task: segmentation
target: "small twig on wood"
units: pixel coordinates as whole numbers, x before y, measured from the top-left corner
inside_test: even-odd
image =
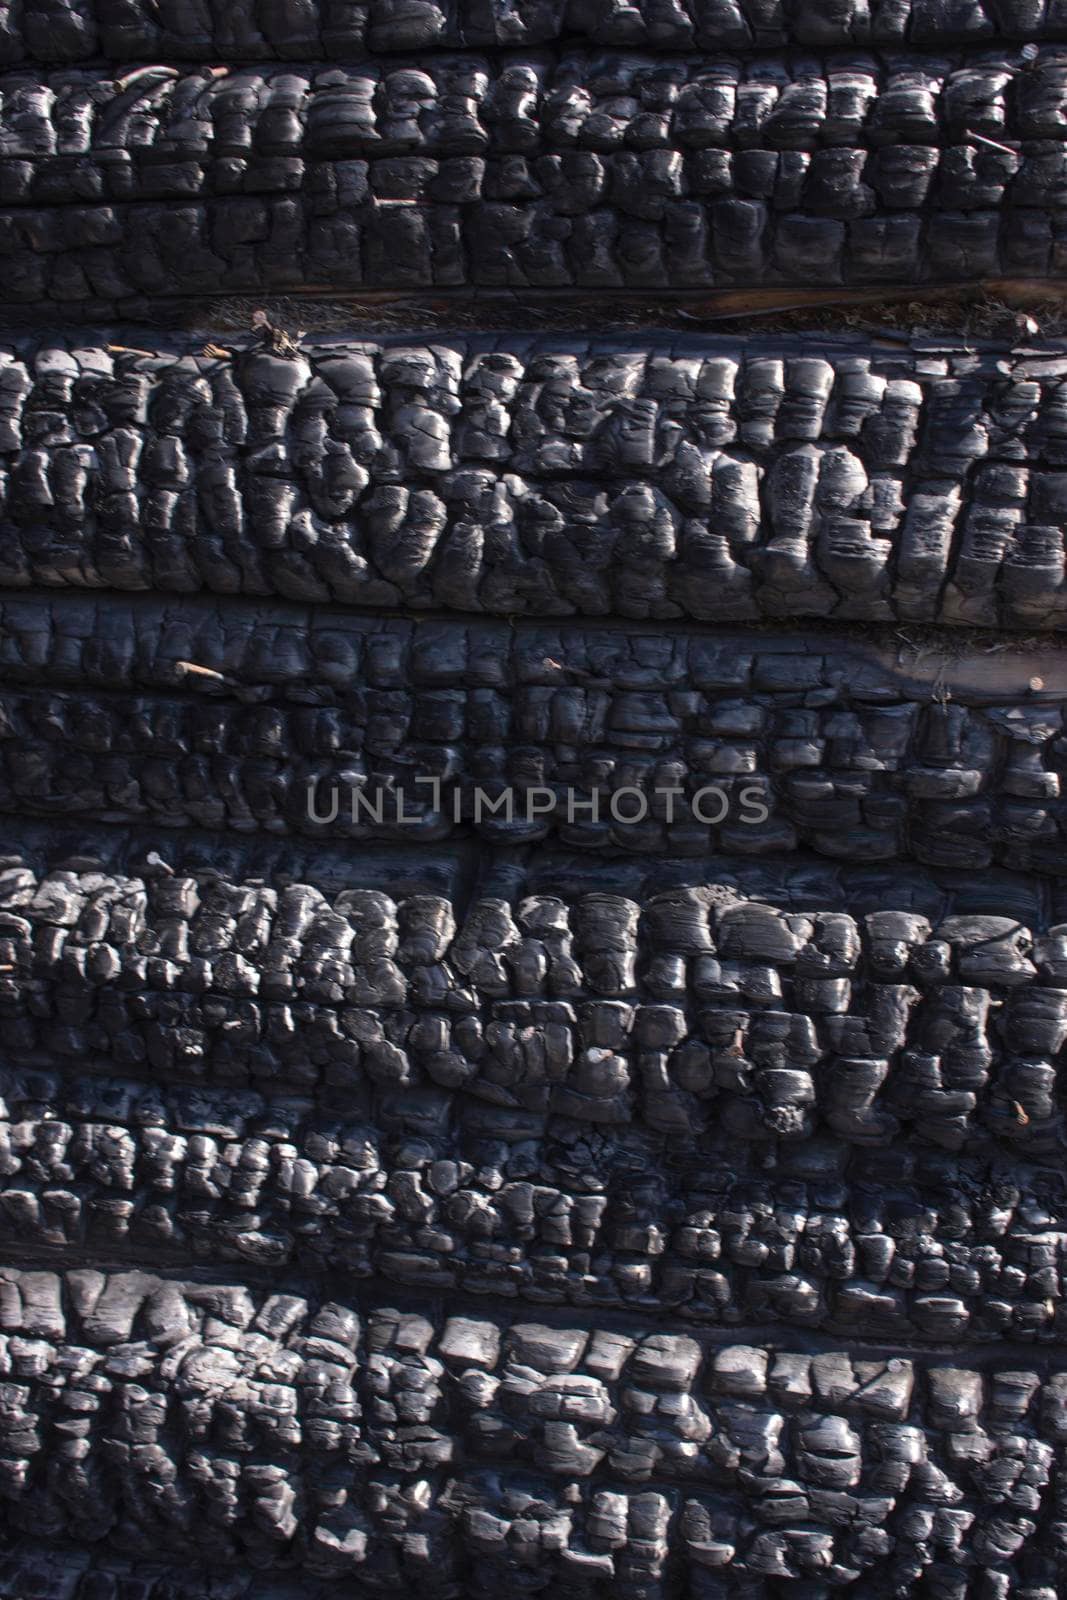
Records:
[[[178,69],[153,65],[136,68],[114,80],[115,89],[120,92],[127,91],[146,79],[151,79],[150,87],[167,80],[172,81],[180,76]]]
[[[188,661],[178,660],[175,667],[182,672],[211,679],[224,683],[229,681],[225,675],[219,671]]]
[[[291,334],[271,322],[267,312],[263,309],[257,309],[252,313],[251,324],[253,329],[259,333],[264,344],[276,355],[286,357],[294,357],[299,354],[299,344],[305,333],[305,329],[298,329],[295,334]]]
[[[999,142],[979,133],[969,130],[966,136],[969,140],[980,143],[998,151],[1015,157],[1019,154],[1018,150],[1008,145]]]

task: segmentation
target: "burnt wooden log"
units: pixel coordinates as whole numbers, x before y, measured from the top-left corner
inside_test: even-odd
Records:
[[[1067,14],[1061,0],[834,0],[638,0],[521,0],[504,8],[479,0],[414,0],[402,6],[397,0],[324,0],[314,5],[302,0],[234,0],[229,5],[163,0],[6,0],[0,19],[0,63],[65,63],[103,58],[118,62],[150,58],[180,61],[324,59],[350,61],[368,54],[463,47],[504,49],[578,38],[614,48],[749,50],[791,46],[901,48],[910,43],[941,48],[954,43],[985,45],[1004,40],[1067,40]]]
[[[388,1283],[431,1297],[447,1291],[538,1307],[567,1306],[625,1313],[634,1328],[671,1314],[696,1327],[727,1330],[766,1325],[862,1339],[987,1344],[1001,1339],[1061,1348],[1067,1338],[1063,1293],[1067,1228],[1067,1185],[1019,1145],[1011,1156],[980,1135],[966,1152],[948,1150],[934,1137],[858,1146],[826,1131],[812,1142],[779,1137],[770,1169],[766,1142],[739,1139],[721,1096],[722,1126],[711,1112],[696,1141],[657,1115],[650,1095],[646,1126],[590,1125],[577,1116],[552,1116],[536,1137],[486,1123],[469,1099],[434,1124],[416,1092],[410,1103],[354,1086],[317,1095],[124,1077],[70,1062],[63,1070],[0,1068],[0,1248],[44,1263],[101,1257],[154,1268],[165,1263],[249,1272],[299,1271],[317,1282]],[[698,1075],[702,1046],[691,1041],[674,1057],[652,1048],[634,1052],[635,1075]],[[971,991],[963,1007],[958,992],[927,1007],[927,1031],[981,1010]],[[847,1069],[859,1093],[861,1063],[812,1068],[812,1081],[828,1086]],[[664,1027],[664,1008],[637,1016],[636,1035]],[[756,1094],[761,1070],[738,1055],[733,1076],[749,1073]],[[593,1006],[580,1008],[579,1028],[593,1028]]]
[[[185,70],[155,65],[118,78],[108,70],[0,75],[0,243],[9,266],[7,300],[112,317],[159,296],[429,288],[756,289],[772,285],[862,288],[1063,275],[1067,54],[1052,45],[982,54],[732,58],[562,55],[432,56],[407,64]]]
[[[1064,248],[1065,58],[1052,47],[1031,62],[1012,54],[979,66],[925,58],[795,61],[714,71],[701,58],[662,65],[654,57],[491,65],[476,58],[435,70],[245,72],[212,80],[148,68],[130,89],[107,78],[54,84],[16,74],[0,82],[9,112],[0,140],[0,247],[9,266],[7,300],[82,315],[121,316],[160,296],[463,289],[724,290],[773,286],[866,288],[1061,277]]]
[[[895,344],[858,337],[715,339],[703,337],[306,339],[278,354],[271,339],[249,333],[220,355],[188,340],[160,340],[154,351],[118,342],[13,341],[0,367],[0,587],[43,585],[280,596],[305,601],[538,616],[605,616],[735,622],[763,617],[952,623],[1039,629],[1062,627],[1067,608],[1065,577],[1067,344],[1050,340],[1017,348],[946,338]]]
[[[991,1145],[1039,1153],[1055,1149],[1062,1135],[1057,1063],[1067,1027],[1063,989],[1063,890],[1022,874],[831,866],[799,854],[758,862],[624,864],[548,855],[489,857],[473,885],[462,853],[395,852],[381,857],[187,838],[161,855],[149,835],[97,832],[88,858],[84,837],[24,827],[25,848],[1,874],[0,998],[8,1059],[29,1065],[95,1061],[134,1075],[257,1087],[289,1085],[310,1095],[373,1096],[438,1130],[457,1098],[487,1138],[534,1139],[556,1115],[598,1128],[649,1126],[693,1148],[721,1133],[767,1146],[825,1136],[862,1146],[912,1140],[954,1151]]]
[[[1067,739],[1063,719],[1067,673],[1058,651],[1047,647],[1006,659],[981,640],[967,651],[941,652],[935,642],[889,636],[889,647],[826,636],[601,628],[369,618],[334,609],[233,601],[0,595],[0,812],[65,820],[78,813],[105,822],[413,842],[474,835],[506,845],[552,839],[572,848],[697,856],[717,850],[755,857],[801,847],[844,861],[914,860],[949,868],[1007,867],[1067,874]]]
[[[711,207],[710,220],[740,214],[739,201],[841,221],[920,211],[979,211],[1040,205],[1052,199],[1063,158],[1067,49],[1046,46],[982,51],[710,57],[536,52],[433,57],[342,66],[292,62],[283,67],[146,68],[120,76],[106,68],[0,74],[0,203],[4,206],[223,200],[250,215],[251,197],[300,196],[321,217],[331,196],[359,221],[358,201],[414,199],[469,205],[481,200],[499,223],[509,205],[531,202],[545,215],[574,216],[589,210],[669,224],[679,200]],[[398,284],[411,263],[392,260],[392,281]]]
[[[106,1589],[109,1563],[172,1561],[187,1570],[174,1594],[200,1570],[238,1595],[249,1566],[269,1596],[280,1578],[314,1595],[325,1581],[376,1594],[483,1595],[525,1569],[569,1597],[735,1595],[739,1582],[756,1593],[816,1577],[887,1599],[929,1579],[959,1595],[1053,1594],[1061,1566],[1059,1508],[1065,1463],[1064,1374],[995,1359],[900,1357],[888,1349],[761,1347],[661,1328],[651,1333],[601,1318],[532,1319],[446,1303],[408,1309],[293,1287],[87,1269],[67,1273],[2,1269],[4,1397],[5,1528],[16,1536],[93,1545],[86,1597]],[[20,1570],[17,1544],[2,1579]]]

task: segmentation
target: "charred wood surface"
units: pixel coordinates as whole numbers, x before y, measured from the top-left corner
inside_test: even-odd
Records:
[[[756,857],[804,846],[828,857],[861,861],[917,860],[935,866],[979,869],[992,864],[1066,874],[1067,656],[1054,646],[1006,654],[983,639],[955,653],[922,636],[889,634],[888,646],[826,634],[661,631],[362,617],[329,608],[209,599],[54,595],[0,598],[0,810],[63,820],[77,813],[103,821],[417,843],[475,834],[506,845],[552,838],[569,847],[700,857],[715,849]]]
[[[921,1130],[914,1143],[855,1145],[832,1135],[801,1143],[787,1138],[739,1141],[736,1116],[679,1140],[680,1127],[591,1127],[579,1117],[552,1116],[535,1136],[513,1138],[506,1124],[457,1099],[446,1116],[428,1117],[427,1096],[383,1096],[371,1083],[317,1096],[129,1078],[71,1063],[63,1070],[0,1069],[0,1243],[9,1257],[38,1262],[109,1259],[156,1267],[162,1262],[240,1271],[259,1284],[286,1268],[363,1295],[390,1284],[415,1297],[455,1292],[508,1303],[620,1314],[632,1331],[669,1321],[779,1342],[798,1330],[904,1343],[1033,1344],[1058,1357],[1066,1338],[1067,1186],[1050,1162],[1020,1139],[1009,1154],[990,1136],[965,1153],[945,1148],[945,1124]],[[956,999],[927,1013],[948,1018]],[[647,1076],[654,1054],[637,1058]]]
[[[1001,51],[787,54],[775,58],[538,52],[447,56],[345,67],[296,62],[271,68],[184,69],[156,66],[119,76],[106,68],[0,74],[0,201],[6,205],[213,199],[300,193],[323,200],[358,161],[369,198],[460,198],[461,174],[469,201],[539,201],[565,215],[602,205],[652,221],[673,197],[764,199],[772,212],[797,208],[844,221],[886,208],[967,210],[1039,203],[1063,164],[1067,45]]]
[[[283,292],[293,289],[754,289],[771,285],[867,287],[1064,276],[1067,53],[1061,46],[996,53],[739,57],[546,54],[426,57],[413,64],[186,69],[150,65],[120,78],[108,69],[0,75],[0,245],[13,270],[5,287],[9,303],[119,313],[151,297]]]
[[[1005,336],[537,334],[306,335],[281,306],[429,294],[426,322],[513,294],[539,306],[660,293],[678,316],[916,287],[1067,282],[1067,9],[1062,0],[323,0],[17,0],[0,11],[0,249],[12,322],[0,369],[0,1600],[533,1600],[1053,1600],[1067,1591],[1067,800],[1067,656],[1067,346],[1005,308]],[[221,296],[239,333],[136,335],[122,318],[210,324]]]
[[[670,150],[546,156],[528,178],[522,156],[496,182],[484,183],[481,157],[320,162],[297,174],[290,192],[258,194],[255,182],[207,199],[194,190],[187,199],[11,205],[0,208],[0,248],[11,269],[6,300],[51,315],[122,317],[158,297],[414,290],[736,290],[937,286],[997,280],[1061,280],[1064,274],[1063,144],[1023,153],[967,143],[945,153],[946,180],[931,182],[942,161],[935,146],[891,147],[889,153],[860,151],[741,152],[736,162],[723,150],[689,163]]]
[[[858,337],[728,340],[701,337],[315,339],[277,349],[248,334],[225,350],[177,340],[146,350],[120,341],[12,342],[0,369],[0,584],[240,593],[377,607],[738,622],[763,616],[1057,628],[1067,612],[1063,529],[1067,515],[1067,346],[1049,341],[1017,348],[941,338],[901,345]]]
[[[588,1319],[537,1320],[426,1303],[419,1310],[231,1282],[87,1269],[65,1273],[6,1269],[0,1274],[6,1495],[12,1525],[30,1536],[88,1541],[106,1575],[109,1557],[205,1564],[223,1584],[231,1566],[256,1568],[266,1585],[348,1581],[356,1592],[484,1596],[524,1567],[543,1574],[559,1596],[731,1595],[739,1582],[776,1595],[813,1573],[882,1597],[949,1572],[957,1595],[1036,1591],[1029,1579],[1058,1573],[1066,1379],[1040,1366],[799,1346],[787,1340],[776,1350],[667,1332],[631,1333]]]
[[[553,1115],[605,1130],[637,1124],[697,1147],[705,1132],[773,1146],[822,1134],[860,1146],[912,1141],[956,1151],[984,1144],[1051,1154],[1061,1136],[1057,1058],[1065,1039],[1063,891],[1040,877],[833,866],[798,855],[757,863],[604,863],[537,852],[486,857],[477,875],[461,851],[425,855],[405,881],[405,852],[377,857],[294,851],[289,844],[224,846],[211,836],[174,845],[165,861],[144,836],[99,830],[91,860],[68,834],[63,863],[45,872],[39,851],[56,860],[56,831],[27,830],[27,851],[4,869],[0,988],[9,1060],[106,1062],[127,1075],[260,1087],[287,1085],[314,1096],[378,1095],[432,1131],[458,1100],[488,1137],[538,1139]]]
[[[313,5],[303,0],[236,0],[230,5],[201,0],[8,0],[0,14],[0,63],[68,63],[101,58],[116,62],[154,58],[179,61],[285,60],[316,59],[349,61],[370,54],[462,47],[502,49],[579,38],[612,47],[749,51],[795,45],[899,48],[911,43],[939,48],[956,43],[987,45],[1003,40],[1067,39],[1067,12],[1061,0],[813,0],[541,0],[521,0],[505,7],[482,0],[325,0]]]

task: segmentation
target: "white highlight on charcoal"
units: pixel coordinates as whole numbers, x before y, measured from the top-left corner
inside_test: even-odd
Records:
[[[676,820],[676,802],[687,800],[685,790],[678,788],[623,786],[608,793],[582,793],[566,786],[502,787],[494,794],[477,785],[458,784],[446,794],[440,776],[416,776],[412,783],[431,792],[412,810],[405,789],[386,785],[369,789],[364,774],[353,774],[347,783],[332,782],[325,805],[320,799],[320,780],[314,777],[307,782],[307,818],[314,826],[331,826],[342,816],[342,796],[347,795],[347,819],[354,827],[368,822],[380,826],[424,826],[429,817],[450,817],[453,823],[493,821],[534,823],[552,816],[564,817],[567,824],[611,822],[619,826],[638,825],[653,817],[671,826]],[[758,785],[746,785],[737,791],[715,784],[702,786],[687,797],[690,816],[702,825],[715,827],[729,820],[753,827],[767,821],[770,815],[766,791]]]

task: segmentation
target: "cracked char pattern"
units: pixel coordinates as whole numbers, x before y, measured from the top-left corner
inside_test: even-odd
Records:
[[[634,1125],[671,1138],[675,1151],[710,1149],[720,1137],[773,1150],[817,1138],[860,1148],[903,1141],[954,1152],[994,1150],[1053,1157],[1063,1133],[1058,1058],[1067,1033],[1061,897],[1020,874],[959,875],[838,868],[797,858],[712,874],[697,867],[631,867],[536,857],[530,866],[501,860],[473,891],[459,891],[459,860],[434,866],[442,893],[368,890],[340,857],[349,886],[326,894],[299,880],[274,888],[256,870],[243,880],[214,871],[169,868],[154,852],[141,868],[120,869],[104,855],[43,874],[24,860],[1,873],[0,998],[7,1058],[28,1064],[80,1063],[151,1080],[290,1089],[338,1105],[370,1095],[373,1114],[422,1137],[446,1130],[457,1103],[470,1135],[517,1142],[540,1139],[557,1117],[609,1132]],[[390,881],[388,865],[366,863],[371,881]]]
[[[670,220],[672,201],[752,200],[769,210],[847,221],[889,212],[1015,209],[1054,203],[1063,181],[1067,48],[947,55],[724,57],[541,55],[429,58],[426,63],[193,70],[154,67],[116,78],[112,70],[0,75],[0,203],[5,205],[215,199],[248,215],[271,194],[298,194],[317,206],[333,195],[348,208],[357,200],[355,161],[363,175],[367,202],[408,200],[526,204],[566,217],[604,206],[642,221]]]
[[[1018,350],[948,341],[895,346],[856,339],[489,339],[313,341],[291,358],[253,347],[218,356],[179,341],[151,353],[110,344],[9,346],[0,369],[0,583],[282,595],[291,599],[524,614],[739,621],[763,616],[939,622],[1038,629],[1064,626],[1067,502],[1067,345]]]
[[[56,596],[47,600],[0,597],[0,810],[60,818],[79,812],[104,821],[424,841],[474,831],[504,844],[555,837],[568,847],[701,855],[713,849],[758,856],[803,845],[836,859],[916,859],[935,866],[1067,872],[1063,684],[1022,677],[1014,695],[1005,683],[960,684],[960,660],[923,679],[908,678],[924,649],[894,638],[897,660],[862,646],[779,635],[664,635],[603,629],[361,618],[345,612],[233,602]],[[1041,670],[1058,674],[1058,653],[1036,654]]]
[[[204,345],[182,337],[15,338],[0,353],[0,812],[11,814],[0,860],[0,1345],[0,1598],[19,1600],[497,1600],[507,1592],[563,1600],[1058,1600],[1067,1570],[1067,1248],[1065,696],[1058,651],[1037,641],[994,673],[975,646],[929,664],[929,641],[742,632],[759,619],[1058,630],[1067,612],[1067,347],[859,338],[287,337],[270,325]],[[241,0],[14,0],[0,11],[0,243],[9,303],[112,323],[200,295],[492,290],[842,288],[1063,277],[1067,257],[1066,0]],[[548,793],[548,817],[520,824],[422,804],[401,826],[345,821],[352,785],[404,792],[413,777]],[[648,822],[567,818],[560,791],[651,794]],[[306,787],[338,780],[342,817],[316,826]],[[731,798],[717,824],[694,810],[709,785]]]
[[[706,1127],[699,1149],[642,1126],[592,1128],[578,1118],[553,1117],[540,1138],[501,1139],[458,1099],[434,1126],[416,1106],[351,1085],[317,1098],[77,1073],[68,1073],[0,1068],[0,1238],[7,1248],[134,1260],[274,1270],[285,1266],[350,1283],[373,1278],[431,1295],[448,1290],[508,1301],[624,1311],[638,1327],[668,1311],[704,1327],[820,1329],[852,1338],[988,1343],[999,1338],[1060,1348],[1067,1330],[1067,1186],[1051,1166],[986,1149],[961,1158],[932,1143],[851,1150],[844,1141],[779,1142],[770,1168],[759,1149]]]
[[[1034,1595],[1053,1600],[1062,1557],[1067,1374],[945,1359],[710,1343],[684,1332],[633,1334],[606,1326],[548,1324],[428,1305],[416,1310],[136,1272],[5,1270],[0,1271],[0,1362],[6,1368],[0,1426],[4,1524],[14,1533],[73,1538],[121,1556],[241,1565],[356,1583],[356,1593],[410,1593],[413,1584],[442,1600],[491,1595],[494,1586],[540,1568],[553,1593],[588,1600],[619,1593],[640,1600],[676,1593],[710,1600],[779,1594],[778,1583],[812,1582],[816,1594],[862,1583],[864,1592],[893,1597],[926,1580],[959,1596]]]
[[[486,92],[479,108],[479,73],[438,72],[445,110],[428,73],[386,74],[381,127],[395,154],[379,153],[373,79],[350,72],[346,89],[308,92],[304,129],[292,72],[259,89],[264,108],[251,128],[240,120],[241,82],[166,79],[155,95],[173,114],[176,134],[153,137],[152,92],[133,90],[90,116],[91,89],[53,101],[43,84],[7,80],[14,127],[0,128],[0,232],[9,302],[119,317],[160,296],[445,288],[626,289],[905,285],[1062,276],[1067,258],[1065,55],[1053,51],[1031,73],[994,62],[984,71],[912,59],[897,73],[861,63],[850,73],[778,65],[779,84],[737,67],[740,86],[713,81],[703,62],[656,69],[646,61],[559,66],[541,89],[482,69]],[[675,107],[643,111],[640,96],[670,102],[669,74],[677,78]],[[51,155],[48,143],[81,141],[88,152]],[[881,77],[886,93],[865,105],[865,90]],[[244,97],[252,101],[263,77],[252,75]]]
[[[62,63],[104,57],[118,62],[156,56],[171,60],[357,59],[364,55],[442,47],[505,48],[578,37],[614,47],[753,49],[794,45],[842,46],[968,43],[1067,38],[1067,9],[1061,0],[785,0],[523,0],[504,6],[481,0],[325,0],[313,5],[303,0],[238,0],[226,5],[197,0],[8,0],[0,11],[0,63]]]

